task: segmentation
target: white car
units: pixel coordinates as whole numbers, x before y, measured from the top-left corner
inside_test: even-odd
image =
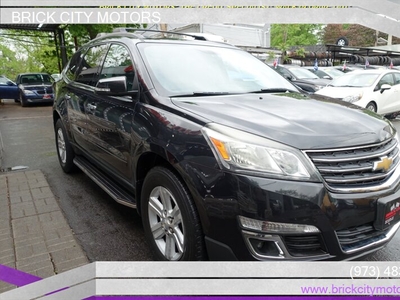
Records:
[[[327,96],[346,101],[378,113],[378,114],[385,115],[400,111],[400,71],[391,69],[374,69],[370,70],[360,70],[347,73],[342,76],[335,79],[324,88],[316,92],[316,94]]]

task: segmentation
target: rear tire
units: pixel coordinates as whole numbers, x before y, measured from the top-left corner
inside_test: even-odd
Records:
[[[61,119],[58,119],[55,126],[55,136],[57,151],[59,162],[61,167],[65,173],[70,173],[76,171],[77,169],[76,165],[73,162],[75,155],[74,151],[69,141],[67,136],[66,131],[62,123]]]
[[[205,257],[205,249],[203,235],[199,218],[195,205],[188,191],[182,182],[173,172],[166,168],[162,167],[156,167],[149,171],[144,181],[141,199],[141,214],[145,235],[156,260],[178,261],[188,261],[203,260]]]

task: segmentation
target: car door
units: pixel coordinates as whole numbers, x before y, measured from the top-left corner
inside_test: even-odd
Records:
[[[383,114],[392,113],[400,110],[400,100],[396,98],[400,95],[397,93],[395,88],[393,88],[394,84],[394,78],[393,73],[384,74],[377,84],[377,89],[374,93],[376,98],[378,109],[378,114]],[[391,89],[383,90],[380,88],[385,84],[390,85]]]
[[[92,128],[88,125],[87,110],[90,110],[90,104],[95,97],[94,90],[97,83],[102,63],[109,46],[108,44],[100,44],[88,48],[80,53],[75,53],[75,54],[69,66],[69,70],[65,75],[72,80],[66,85],[66,91],[64,96],[68,103],[68,107],[69,111],[68,115],[72,133],[76,142],[80,148],[86,151],[86,153],[91,153],[96,147],[98,136],[98,132],[91,130]]]
[[[98,95],[88,98],[86,105],[86,112],[89,131],[96,134],[96,138],[92,140],[95,148],[93,152],[97,159],[102,163],[104,167],[123,179],[130,179],[132,175],[130,160],[131,128],[133,120],[135,103],[131,96],[119,96]],[[132,91],[134,88],[135,68],[133,59],[128,49],[125,45],[116,43],[111,45],[105,58],[99,78],[102,79],[111,79],[114,77],[126,77],[126,83],[127,91]]]
[[[18,99],[19,97],[19,93],[18,86],[13,82],[8,79],[9,78],[4,77],[0,77],[0,99]]]

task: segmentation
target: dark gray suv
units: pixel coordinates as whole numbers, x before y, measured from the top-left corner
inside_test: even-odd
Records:
[[[399,144],[395,130],[389,121],[373,113],[340,101],[302,93],[274,70],[248,53],[228,44],[205,41],[202,37],[169,38],[167,34],[159,38],[146,38],[139,34],[122,31],[104,35],[91,41],[74,54],[57,82],[53,115],[57,150],[61,168],[68,173],[80,168],[117,202],[137,209],[142,218],[145,234],[156,260],[330,260],[353,259],[377,250],[388,243],[400,226],[400,191]]]

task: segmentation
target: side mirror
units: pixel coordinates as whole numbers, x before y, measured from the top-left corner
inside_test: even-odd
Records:
[[[116,76],[118,77],[104,78],[100,79],[97,84],[95,90],[96,94],[102,95],[119,96],[132,95],[138,92],[136,91],[138,90],[132,91],[128,91],[127,88],[127,77],[125,76]]]
[[[291,75],[285,74],[282,76],[288,80],[293,81],[293,77]]]
[[[387,84],[382,84],[381,88],[380,89],[380,93],[382,93],[386,90],[387,90],[391,89],[391,85]]]
[[[126,76],[117,76],[119,77],[104,78],[99,80],[96,86],[96,92],[100,93],[102,92],[113,93],[117,93],[126,92],[127,90]]]

